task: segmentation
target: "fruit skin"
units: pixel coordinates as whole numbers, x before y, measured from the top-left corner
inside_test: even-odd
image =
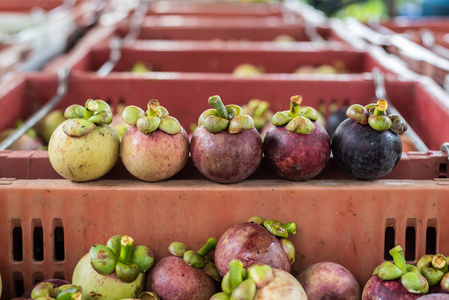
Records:
[[[174,256],[170,256],[162,259],[151,269],[146,282],[146,290],[154,292],[164,300],[191,299],[191,300],[200,299],[210,299],[210,297],[218,291],[218,287],[214,280],[200,269],[196,269],[186,264],[182,258]]]
[[[341,122],[348,118],[346,115],[347,106],[343,108],[338,110],[337,110],[330,114],[327,120],[327,131],[330,137],[332,138],[333,134],[338,126],[339,126]]]
[[[258,167],[262,158],[262,141],[258,132],[255,128],[246,130],[235,134],[231,134],[226,131],[213,134],[208,131],[202,126],[199,126],[192,135],[190,149],[193,162],[197,169],[206,177],[214,181],[222,183],[232,183],[242,181],[251,175]]]
[[[332,140],[332,151],[335,161],[340,168],[349,175],[360,179],[371,180],[385,175],[392,171],[401,158],[402,150],[402,144],[399,135],[389,130],[379,132],[373,129],[368,125],[363,125],[356,122],[351,119],[347,119],[340,124],[334,133]]]
[[[59,125],[50,139],[48,147],[48,153],[50,162],[55,170],[62,176],[73,181],[87,181],[99,178],[108,172],[116,163],[119,157],[119,149],[120,143],[119,138],[115,130],[109,125],[97,125],[95,129],[90,133],[81,137],[70,137],[63,132],[63,126],[74,119],[69,119]]]
[[[37,137],[34,138],[29,135],[26,133],[21,136],[13,143],[8,147],[8,150],[13,150],[15,151],[20,150],[27,151],[40,150],[43,146],[43,144],[41,140]],[[15,129],[7,129],[0,133],[0,142],[7,138],[7,137],[15,131]]]
[[[267,285],[261,289],[257,289],[255,296],[252,300],[269,300],[273,299],[294,300],[306,300],[312,298],[308,298],[301,284],[297,281],[295,277],[289,273],[278,269],[273,269],[274,273],[274,279]]]
[[[384,281],[374,274],[368,281],[365,285],[362,294],[362,300],[385,300],[394,299],[409,300],[416,299],[423,296],[418,294],[413,294],[407,291],[402,285],[399,280],[386,280]]]
[[[330,155],[330,139],[325,129],[318,122],[314,122],[315,128],[310,135],[298,134],[288,131],[285,126],[277,127],[272,127],[267,133],[264,139],[264,154],[268,164],[278,175],[291,180],[307,180],[319,174],[328,163]]]
[[[276,269],[280,269],[290,273],[291,269],[291,264],[280,240],[262,226],[252,223],[243,223],[232,226],[224,232],[218,241],[215,251],[215,263],[220,274],[224,276],[229,269],[229,264],[231,260],[235,258],[241,261],[245,269],[256,263],[261,263],[266,264]]]
[[[427,300],[449,300],[449,294],[437,293],[439,294],[429,294],[424,296],[418,299]]]
[[[49,113],[34,126],[35,129],[37,133],[42,139],[47,145],[52,135],[52,134],[57,127],[63,122],[67,119],[64,116],[64,112],[61,110],[54,110]]]
[[[82,288],[83,294],[86,300],[97,299],[95,300],[104,299],[114,299],[133,298],[137,298],[139,294],[143,292],[145,285],[145,278],[144,273],[139,273],[138,277],[131,283],[126,283],[117,278],[114,272],[107,276],[102,275],[96,272],[92,267],[90,260],[90,255],[88,252],[78,263],[74,271],[72,279],[72,284],[81,286]]]
[[[356,279],[351,272],[344,267],[336,263],[330,262],[321,262],[312,265],[301,271],[299,275],[296,277],[303,287],[309,299],[345,299],[352,300],[350,299],[359,300],[361,297],[361,289]]]
[[[180,133],[174,135],[168,134],[158,129],[150,133],[145,135],[135,126],[130,126],[127,130],[122,139],[120,147],[121,158],[127,170],[134,176],[142,180],[149,181],[157,181],[166,179],[171,177],[177,173],[184,167],[187,162],[189,154],[189,141],[186,131],[182,128]]]

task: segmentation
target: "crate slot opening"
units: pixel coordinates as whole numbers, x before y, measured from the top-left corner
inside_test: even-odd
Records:
[[[64,272],[55,272],[53,276],[53,278],[58,279],[64,280],[66,279],[65,276]]]
[[[447,178],[447,164],[443,163],[439,165],[439,178]]]
[[[35,284],[45,279],[45,278],[42,272],[34,272],[32,276],[32,284]]]
[[[405,237],[405,257],[406,261],[414,261],[416,258],[416,229],[414,225],[415,224],[408,224],[406,228]]]
[[[392,249],[395,245],[395,220],[393,219],[388,219],[386,223],[385,233],[384,248],[384,259],[387,260],[393,260],[393,259],[389,253],[390,249]]]
[[[12,257],[13,261],[22,261],[23,259],[23,235],[22,230],[21,223],[19,219],[14,219],[11,221],[12,225],[12,244],[11,242],[12,248]]]
[[[437,239],[436,226],[428,225],[426,232],[426,254],[436,254],[437,247],[436,243]]]
[[[53,222],[54,231],[53,229],[54,245],[54,258],[53,256],[54,261],[64,261],[65,259],[65,254],[64,241],[65,239],[64,234],[64,230],[61,219],[54,219]]]
[[[13,272],[13,285],[14,297],[21,297],[24,293],[24,284],[23,277],[22,273],[18,272]]]
[[[34,219],[32,223],[33,248],[33,257],[34,261],[43,261],[44,257],[44,251],[43,232],[42,221],[39,219]]]

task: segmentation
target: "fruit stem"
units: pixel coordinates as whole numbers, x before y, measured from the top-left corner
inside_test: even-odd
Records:
[[[291,222],[283,224],[289,234],[296,234],[296,232],[297,226],[295,222]]]
[[[98,105],[94,100],[90,99],[89,98],[86,102],[84,111],[83,118],[87,120],[92,117],[94,112],[98,109]]]
[[[147,110],[148,116],[153,117],[157,117],[158,115],[160,104],[159,106],[159,101],[155,99],[151,99],[148,104],[148,112]]]
[[[119,258],[120,262],[127,265],[130,264],[134,244],[134,240],[129,236],[125,235],[121,237],[121,246]]]
[[[217,244],[217,240],[215,238],[211,237],[212,238],[209,238],[205,245],[198,251],[199,254],[204,257],[205,256],[212,250],[214,250]]]
[[[404,274],[407,272],[406,267],[406,262],[403,251],[402,247],[399,245],[395,246],[397,247],[392,248],[389,252],[391,256],[392,256],[396,267],[398,267],[402,272]]]
[[[227,119],[228,117],[228,113],[225,107],[222,102],[221,98],[217,95],[216,95],[209,97],[208,102],[208,103],[216,109],[218,113],[218,116],[221,118]]]
[[[290,98],[290,109],[291,117],[293,118],[297,116],[299,116],[300,108],[300,104],[301,104],[303,99],[302,96],[298,95],[295,95]]]
[[[388,106],[387,101],[383,99],[381,99],[377,101],[375,111],[374,109],[373,115],[384,115],[384,112],[387,110]]]

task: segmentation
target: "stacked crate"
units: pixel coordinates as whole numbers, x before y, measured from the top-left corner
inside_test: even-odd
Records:
[[[198,248],[210,236],[218,237],[229,227],[254,215],[298,223],[298,232],[291,240],[296,248],[298,258],[292,268],[294,276],[303,268],[319,261],[334,261],[347,267],[363,286],[376,265],[388,258],[388,250],[398,243],[404,247],[407,261],[414,262],[425,253],[449,253],[449,242],[443,234],[449,228],[447,195],[449,190],[447,153],[440,151],[441,144],[449,140],[449,109],[440,89],[433,85],[427,86],[428,79],[411,74],[399,74],[389,63],[389,57],[376,54],[369,49],[355,49],[327,23],[311,28],[300,8],[288,9],[281,4],[184,3],[157,2],[151,4],[138,26],[132,23],[133,15],[118,23],[95,27],[69,54],[56,58],[43,72],[19,74],[1,85],[0,108],[7,113],[0,120],[0,129],[12,126],[17,119],[25,119],[54,95],[58,87],[58,70],[71,68],[67,83],[67,94],[56,107],[62,109],[72,104],[83,104],[89,98],[104,99],[115,111],[121,103],[145,107],[149,99],[157,98],[187,129],[207,107],[207,98],[218,93],[226,103],[243,105],[255,97],[268,101],[273,111],[285,110],[290,96],[301,93],[306,105],[320,108],[327,118],[331,107],[340,107],[356,103],[367,104],[376,100],[372,68],[377,67],[385,73],[387,98],[401,113],[430,149],[426,152],[405,152],[395,170],[386,177],[369,182],[352,179],[338,169],[332,159],[326,169],[316,178],[303,182],[287,181],[272,173],[263,162],[255,174],[243,182],[232,184],[218,184],[205,179],[190,162],[175,178],[155,183],[143,182],[133,178],[120,163],[102,179],[84,183],[76,183],[63,179],[51,168],[46,151],[0,151],[0,249],[5,255],[0,262],[5,298],[18,296],[39,279],[57,277],[70,280],[75,265],[94,243],[101,243],[114,234],[129,234],[140,244],[148,245],[155,255],[156,261],[168,255],[167,247],[171,241],[181,241]],[[345,65],[346,74],[293,74],[294,70],[304,64],[319,65],[337,63]],[[237,77],[231,73],[237,66],[246,63],[261,66],[266,72],[253,77]],[[138,60],[153,68],[152,72],[135,74],[129,71]],[[119,60],[111,59],[111,39],[119,35]],[[286,33],[296,41],[274,42],[274,38]],[[97,73],[109,61],[112,73]]]

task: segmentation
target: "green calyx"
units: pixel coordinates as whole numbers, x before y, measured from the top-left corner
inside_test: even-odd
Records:
[[[311,121],[316,121],[318,118],[318,114],[313,108],[309,107],[299,107],[303,99],[301,95],[295,95],[290,98],[290,111],[283,111],[275,113],[272,119],[272,124],[278,127],[285,126],[287,130],[299,134],[304,134],[308,135],[312,133],[315,128],[315,124]]]
[[[32,291],[31,296],[32,299],[43,299],[41,298],[50,299],[62,300],[77,299],[81,300],[85,298],[83,298],[82,291],[81,287],[70,284],[63,285],[59,287],[54,286],[54,284],[47,282],[42,282],[37,285]]]
[[[206,257],[209,252],[215,249],[217,242],[216,238],[211,237],[213,238],[209,238],[205,245],[197,252],[192,250],[188,250],[184,252],[183,256],[184,262],[190,266],[191,266],[198,269],[202,269],[206,266],[207,262],[207,258]]]
[[[390,129],[392,131],[401,134],[407,130],[408,126],[404,119],[397,115],[387,115],[387,111],[388,105],[387,101],[383,99],[379,99],[376,103],[370,103],[364,107],[360,105],[356,104],[350,106],[347,110],[346,115],[353,120],[361,124],[369,124],[371,128],[375,129],[377,131],[382,132]]]
[[[406,290],[411,293],[418,294],[427,294],[429,290],[429,284],[426,279],[421,274],[412,272],[408,272],[401,276],[401,283]]]
[[[240,299],[251,300],[254,298],[257,288],[262,288],[269,284],[274,278],[274,270],[268,265],[258,263],[250,266],[246,272],[241,261],[237,259],[233,259],[229,264],[229,270],[223,278],[221,286],[223,291],[214,295],[213,295],[211,299],[219,300],[224,299]]]
[[[138,107],[133,105],[125,107],[122,113],[122,117],[125,123],[132,126],[136,126],[143,134],[148,134],[158,129],[172,135],[179,133],[181,130],[181,126],[179,122],[175,117],[169,116],[167,109],[159,105],[159,100],[153,99],[148,102],[146,114],[142,109]]]
[[[128,236],[115,235],[108,240],[106,245],[93,245],[90,250],[90,258],[92,267],[100,274],[107,276],[115,271],[117,278],[127,283],[135,280],[140,272],[145,272],[149,270],[154,263],[154,258],[152,253],[148,247],[141,245],[134,247],[134,240]]]
[[[373,275],[377,274],[380,279],[384,280],[394,280],[400,278],[404,274],[408,272],[407,268],[409,268],[406,263],[402,247],[399,244],[389,251],[389,254],[393,257],[394,263],[388,262],[383,262],[374,270]]]
[[[188,265],[192,267],[197,269],[201,269],[208,275],[217,281],[221,281],[221,277],[215,264],[211,261],[207,255],[210,251],[214,250],[217,244],[216,238],[211,237],[200,250],[196,251],[190,250],[186,244],[179,242],[172,242],[169,246],[168,250],[172,255],[183,258],[184,262]]]
[[[101,100],[96,100],[88,99],[84,107],[80,105],[72,105],[67,108],[64,113],[65,118],[70,119],[65,124],[63,128],[64,133],[72,137],[81,137],[86,135],[93,131],[96,127],[96,125],[111,124],[113,115],[109,105],[105,101]]]
[[[202,126],[211,133],[218,133],[226,130],[230,133],[233,134],[254,128],[254,121],[250,115],[243,114],[243,110],[240,106],[233,104],[224,106],[220,96],[217,95],[209,97],[208,103],[215,108],[212,109],[208,109],[201,114],[198,120],[198,127]]]

